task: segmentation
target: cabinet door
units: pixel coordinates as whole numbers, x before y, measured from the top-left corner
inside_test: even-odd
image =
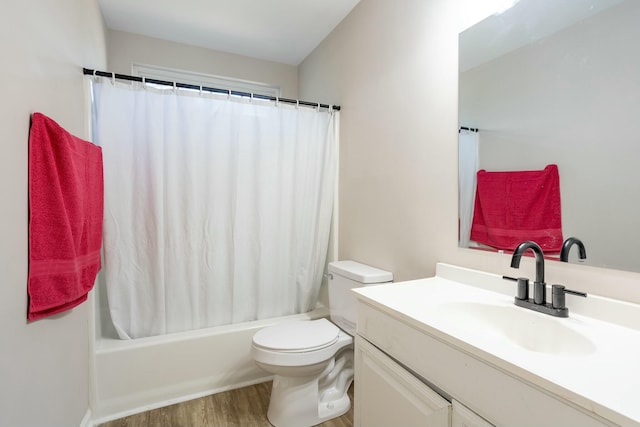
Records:
[[[452,420],[451,427],[494,427],[493,425],[454,399],[453,398],[452,405]]]
[[[389,357],[361,337],[357,336],[355,351],[355,382],[354,423],[355,427],[387,427],[392,426],[415,427],[449,427],[451,408],[450,403]]]

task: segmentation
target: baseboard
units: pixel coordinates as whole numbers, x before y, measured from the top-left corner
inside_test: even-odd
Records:
[[[79,427],[94,427],[95,424],[93,423],[92,416],[92,412],[90,408],[88,408],[81,422]]]

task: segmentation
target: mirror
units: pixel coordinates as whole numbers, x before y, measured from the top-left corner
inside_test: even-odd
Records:
[[[512,8],[489,18],[460,33],[459,118],[460,126],[478,129],[477,151],[460,146],[460,183],[478,170],[495,171],[522,171],[541,170],[550,164],[558,165],[563,238],[577,237],[585,243],[587,254],[586,265],[640,272],[640,249],[635,246],[640,240],[640,132],[634,129],[640,118],[640,57],[637,53],[640,36],[640,2],[635,0],[520,0]],[[460,220],[462,225],[465,215],[465,203],[473,205],[475,190],[460,192]],[[474,242],[467,243],[461,226],[460,247],[474,247]],[[577,262],[577,248],[572,248],[569,262]],[[468,157],[478,164],[469,166]]]

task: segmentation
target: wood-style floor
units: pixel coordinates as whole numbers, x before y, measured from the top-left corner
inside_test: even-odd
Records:
[[[271,381],[247,387],[216,394],[138,414],[101,424],[99,427],[260,427],[272,427],[266,416],[271,390]],[[353,427],[353,404],[351,410],[342,416],[318,425],[322,427]],[[353,384],[349,390],[350,397],[353,403]]]

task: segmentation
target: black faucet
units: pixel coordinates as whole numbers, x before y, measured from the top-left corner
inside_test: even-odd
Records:
[[[534,299],[528,298],[528,279],[524,278],[515,279],[507,276],[502,276],[505,279],[517,281],[518,285],[518,290],[517,295],[514,300],[515,305],[557,317],[568,317],[568,309],[565,305],[565,293],[586,297],[586,293],[570,290],[561,285],[552,285],[552,303],[546,303],[546,285],[544,279],[544,255],[542,250],[538,244],[532,241],[524,241],[518,245],[512,256],[511,265],[512,268],[519,268],[521,257],[526,250],[530,249],[534,252],[536,261],[536,277],[534,283]],[[571,238],[564,242],[563,249],[567,247],[567,255],[570,247],[575,243],[582,247],[581,254],[584,252],[584,245],[577,239]]]
[[[546,285],[544,281],[544,255],[542,250],[538,244],[532,241],[524,241],[518,245],[512,256],[511,265],[512,268],[519,268],[521,258],[524,252],[528,249],[530,249],[534,252],[536,261],[536,275],[534,283],[534,300],[535,304],[545,304],[545,289]]]
[[[579,259],[582,260],[586,259],[586,251],[585,247],[583,243],[580,239],[574,237],[570,237],[565,240],[562,247],[560,255],[560,261],[564,262],[568,262],[569,254],[571,248],[574,244],[578,246],[579,254]]]

